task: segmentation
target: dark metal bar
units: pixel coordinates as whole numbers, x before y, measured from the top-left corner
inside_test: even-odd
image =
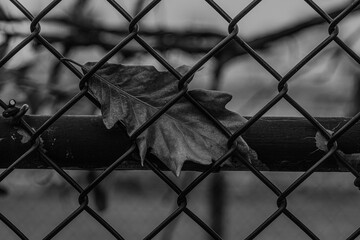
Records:
[[[53,161],[61,167],[73,169],[103,169],[109,166],[131,146],[131,141],[122,125],[108,131],[104,126],[100,116],[62,116],[41,134],[42,147]],[[260,161],[252,164],[260,170],[281,171],[305,171],[314,164],[325,154],[316,148],[315,139],[316,129],[305,118],[260,118],[243,136],[251,148],[257,152]],[[18,128],[11,126],[10,121],[0,117],[0,168],[7,168],[30,147],[31,143],[23,143],[26,139],[25,134]],[[348,154],[360,152],[358,141],[360,130],[360,124],[356,122],[347,132],[337,139],[339,149]],[[49,168],[48,164],[41,160],[39,154],[31,154],[26,161],[18,163],[17,168]],[[327,129],[345,125],[349,118],[316,118]],[[344,171],[337,161],[332,157],[321,166],[316,171]],[[45,116],[25,116],[24,118],[35,130],[50,118]],[[120,165],[117,169],[150,169],[141,165],[139,159],[132,158]],[[185,163],[184,170],[204,171],[207,167],[191,163]],[[223,166],[221,170],[248,170],[241,162],[235,162],[233,166]],[[167,168],[153,157],[150,159],[159,166],[162,171]],[[352,162],[353,167],[359,170],[359,166]]]

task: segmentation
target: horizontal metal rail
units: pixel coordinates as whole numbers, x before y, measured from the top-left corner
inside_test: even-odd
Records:
[[[125,129],[121,126],[109,130],[103,125],[101,116],[63,116],[45,131],[40,137],[42,147],[50,158],[62,168],[73,169],[104,169],[129,149],[131,143]],[[305,118],[273,117],[264,117],[255,123],[243,136],[248,145],[257,152],[259,161],[252,164],[260,170],[279,171],[305,171],[318,161],[325,153],[317,148],[315,136],[317,131]],[[32,146],[25,131],[17,127],[12,126],[9,120],[0,117],[0,168],[7,168]],[[338,140],[338,147],[347,154],[360,152],[360,147],[358,139],[360,135],[360,123],[357,123]],[[17,168],[51,168],[42,161],[40,155],[35,153],[28,156],[27,160],[21,162]],[[350,120],[347,118],[317,118],[319,122],[328,129],[338,128]],[[122,163],[118,168],[124,170],[138,170],[149,169],[145,166],[141,166],[140,160],[135,156]],[[327,161],[319,167],[316,171],[348,171],[333,158]],[[45,116],[23,116],[29,125],[35,129],[41,126],[49,117]],[[234,158],[233,163],[222,166],[220,170],[237,171],[250,170]],[[207,167],[189,162],[184,165],[184,170],[204,171]],[[158,165],[161,170],[168,170],[161,162],[153,156],[149,155],[149,159]],[[353,159],[350,163],[355,169],[360,170],[360,165]]]

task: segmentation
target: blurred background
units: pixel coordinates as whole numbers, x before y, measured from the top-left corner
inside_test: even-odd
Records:
[[[239,22],[239,35],[251,46],[280,74],[284,75],[322,41],[328,36],[328,25],[306,2],[299,0],[272,0],[262,2]],[[212,175],[189,195],[188,207],[226,239],[243,239],[276,210],[276,196],[254,176],[248,172],[224,172]],[[140,35],[174,67],[194,64],[227,35],[228,23],[204,1],[185,1],[168,0],[160,3],[140,21]],[[167,217],[176,207],[176,194],[152,172],[122,171],[113,173],[91,193],[90,204],[126,239],[140,239],[144,237]],[[41,21],[41,35],[66,57],[79,63],[96,62],[128,34],[128,22],[106,1],[64,0]],[[16,170],[0,184],[0,211],[31,239],[41,239],[73,211],[77,208],[77,193],[54,172],[47,170]],[[0,69],[0,98],[6,102],[14,98],[19,104],[26,103],[30,106],[29,114],[52,115],[78,92],[78,78],[58,61],[49,51],[36,41],[32,41]],[[289,81],[289,94],[312,115],[318,117],[351,117],[360,111],[360,67],[339,47],[332,42]],[[348,173],[315,173],[288,198],[288,208],[322,239],[344,239],[359,227],[358,189],[353,185],[354,177]],[[201,88],[225,91],[232,94],[233,98],[227,107],[243,116],[252,116],[277,94],[277,81],[238,45],[230,43],[226,48],[205,64],[204,68],[196,74],[189,88]],[[30,23],[10,1],[1,1],[0,6],[0,57],[4,56],[30,33]],[[94,220],[84,212],[58,235],[56,239],[114,239]],[[180,216],[154,239],[210,239],[206,232],[185,215]],[[136,42],[132,42],[112,58],[111,63],[154,65],[158,70],[165,69]],[[282,215],[260,235],[257,239],[304,239],[308,238],[296,225]],[[339,37],[355,52],[360,53],[360,23],[359,12],[356,8],[353,13],[341,21]],[[302,173],[263,172],[283,191]],[[89,100],[83,99],[66,113],[70,115],[92,115],[101,113]],[[251,1],[216,1],[232,18],[248,5]],[[265,115],[301,117],[286,101],[281,101]],[[329,1],[314,1],[328,13],[336,15],[350,2],[337,0]],[[134,16],[151,1],[142,0],[119,0],[118,3]],[[68,171],[84,187],[95,179],[99,172]],[[35,17],[50,1],[20,1]],[[187,186],[199,173],[185,172],[178,178],[168,175],[182,187]],[[0,221],[0,239],[14,239],[18,238]]]

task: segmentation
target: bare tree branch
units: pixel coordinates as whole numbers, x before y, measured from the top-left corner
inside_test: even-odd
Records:
[[[217,32],[205,30],[201,31],[195,30],[178,31],[161,29],[162,30],[154,30],[146,29],[141,31],[140,35],[149,40],[152,46],[159,51],[166,51],[172,49],[178,49],[190,53],[203,53],[207,52],[217,43],[227,36]],[[107,50],[111,49],[117,42],[129,34],[128,29],[111,28],[103,26],[95,26],[92,24],[85,24],[82,22],[76,22],[71,19],[60,17],[46,18],[43,22],[63,25],[66,27],[89,34],[87,35],[78,34],[75,36],[66,34],[62,36],[44,33],[41,34],[51,43],[62,43],[72,47],[96,45],[100,46]],[[260,35],[246,41],[254,50],[260,50],[268,48],[270,44],[278,40],[300,32],[306,29],[325,23],[325,19],[319,16],[314,16],[281,29]],[[230,43],[230,46],[215,56],[223,63],[235,57],[247,54],[241,47],[234,43]],[[124,50],[125,55],[127,54],[132,55],[131,52],[147,52],[140,48],[133,48],[129,47]],[[329,14],[332,18],[336,17],[344,8],[344,6],[331,10]],[[20,21],[24,21],[26,18],[0,18],[0,21],[9,22]],[[24,33],[5,33],[12,37],[19,36],[24,37]],[[360,10],[358,7],[354,12]]]

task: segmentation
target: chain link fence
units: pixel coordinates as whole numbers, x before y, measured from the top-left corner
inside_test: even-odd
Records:
[[[0,182],[7,178],[17,167],[27,161],[32,154],[38,154],[47,166],[55,171],[74,189],[78,192],[78,200],[79,204],[76,210],[71,213],[43,239],[52,239],[83,212],[88,213],[97,223],[101,225],[116,239],[125,239],[120,231],[116,229],[90,206],[88,195],[117,168],[136,151],[135,140],[142,133],[181,98],[186,98],[212,121],[214,125],[228,137],[228,150],[223,156],[207,167],[204,171],[185,187],[181,188],[152,161],[146,159],[145,164],[156,175],[177,195],[176,209],[162,220],[144,239],[153,239],[170,224],[182,214],[186,215],[192,220],[192,224],[198,224],[212,239],[223,239],[219,235],[188,207],[188,197],[203,181],[218,171],[220,166],[233,155],[239,156],[242,164],[276,196],[277,209],[245,239],[254,239],[279,217],[284,216],[290,220],[311,239],[320,239],[308,226],[289,210],[287,198],[325,163],[333,156],[348,171],[354,175],[356,187],[360,187],[360,180],[358,171],[339,152],[337,140],[356,124],[360,117],[360,112],[353,117],[332,134],[316,119],[288,94],[289,89],[288,82],[297,72],[305,66],[327,46],[332,43],[336,44],[346,52],[356,63],[360,63],[360,58],[339,36],[339,24],[353,11],[358,7],[360,1],[353,1],[334,18],[330,16],[314,2],[310,0],[304,0],[328,25],[328,36],[324,39],[294,67],[284,75],[280,74],[267,62],[246,42],[242,38],[237,24],[262,1],[254,0],[232,19],[215,1],[209,0],[205,1],[228,23],[228,35],[208,51],[186,74],[182,75],[166,60],[142,37],[139,22],[161,2],[160,0],[152,1],[143,8],[133,18],[118,2],[111,0],[106,0],[118,13],[129,22],[127,35],[122,39],[84,75],[76,67],[76,63],[59,52],[47,39],[42,36],[41,22],[62,0],[55,0],[46,6],[38,15],[34,16],[17,0],[10,1],[28,19],[31,32],[15,47],[10,50],[0,61],[0,69],[20,51],[29,44],[35,42],[42,45],[52,54],[79,79],[79,91],[53,115],[37,128],[28,122],[24,116],[29,108],[27,104],[18,107],[14,99],[7,103],[0,99],[0,105],[3,110],[2,117],[11,119],[11,124],[23,129],[30,134],[31,146],[27,149],[9,166],[0,175]],[[50,157],[42,147],[42,141],[40,137],[68,111],[74,107],[82,98],[88,98],[95,106],[100,107],[98,102],[89,92],[88,81],[106,62],[132,42],[137,42],[146,52],[152,56],[179,81],[178,87],[179,91],[177,96],[171,100],[130,136],[131,143],[126,152],[120,156],[87,186],[83,187]],[[278,94],[255,114],[239,129],[233,134],[225,127],[188,93],[188,85],[192,80],[192,76],[217,54],[225,49],[229,43],[238,45],[278,81],[277,86]],[[328,151],[285,189],[281,190],[255,166],[242,157],[235,140],[249,130],[266,113],[281,100],[285,100],[295,109],[321,134],[326,138]],[[21,229],[0,212],[0,220],[21,239],[28,239]],[[356,239],[360,233],[360,227],[347,238]]]

